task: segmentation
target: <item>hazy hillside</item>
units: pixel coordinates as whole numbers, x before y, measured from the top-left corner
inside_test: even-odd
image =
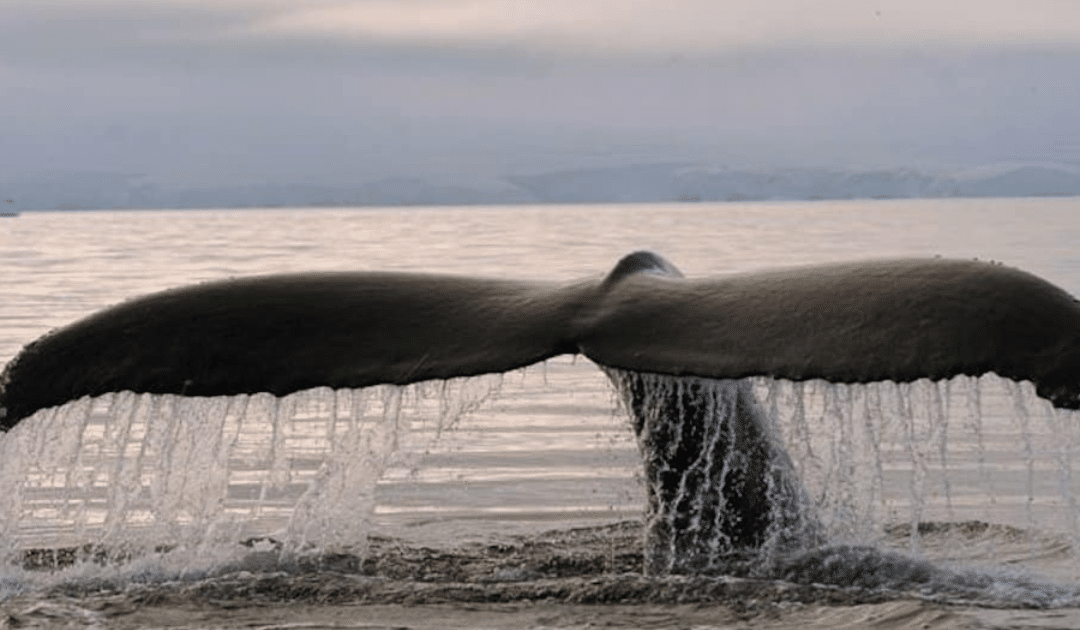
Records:
[[[270,183],[207,187],[167,186],[150,177],[115,173],[76,173],[25,178],[0,183],[0,198],[14,200],[5,209],[23,210],[46,209],[177,208],[291,206],[353,206],[704,201],[807,200],[826,199],[1067,196],[1080,196],[1080,169],[1069,166],[1020,165],[933,173],[905,168],[860,171],[818,168],[743,169],[689,163],[661,163],[474,178],[460,181],[421,177],[380,179],[364,183],[333,186],[299,183]]]

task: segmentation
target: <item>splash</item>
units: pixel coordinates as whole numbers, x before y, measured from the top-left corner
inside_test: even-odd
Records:
[[[730,554],[740,550],[771,550],[796,544],[808,545],[817,543],[816,524],[806,495],[770,417],[758,403],[750,381],[717,380],[647,374],[609,369],[608,373],[630,415],[644,462],[647,494],[645,568],[649,574],[724,572],[730,570]]]
[[[312,389],[279,399],[266,394],[208,398],[122,393],[87,398],[37,413],[0,439],[0,496],[4,496],[0,520],[0,553],[10,562],[28,549],[79,549],[76,554],[102,561],[127,558],[149,550],[204,547],[259,538],[274,539],[286,555],[338,551],[363,553],[375,500],[375,484],[405,440],[433,439],[497,392],[501,379],[493,376],[354,390]]]
[[[648,502],[646,514],[646,571],[657,574],[731,572],[733,559],[749,549],[765,567],[780,552],[787,553],[823,544],[879,545],[896,522],[907,524],[909,552],[921,554],[920,525],[928,520],[1003,523],[1028,531],[1063,536],[1072,550],[1077,546],[1077,484],[1073,471],[1080,426],[1080,413],[1056,408],[1037,396],[1033,386],[988,375],[981,378],[959,377],[940,382],[835,384],[822,381],[794,382],[763,378],[724,381],[607,370],[632,420],[644,462]]]
[[[978,378],[960,376],[947,381],[883,382],[860,385],[832,384],[817,380],[803,384],[754,378],[753,385],[766,408],[775,410],[775,420],[796,469],[812,498],[815,511],[825,525],[830,539],[865,543],[875,541],[890,524],[908,523],[913,551],[919,550],[919,523],[929,520],[952,521],[980,520],[1064,535],[1075,545],[1078,536],[1076,498],[1080,488],[1072,472],[1080,430],[1080,412],[1058,409],[1036,395],[1033,385],[988,375]]]
[[[444,535],[445,551],[370,536],[377,501],[376,484],[385,472],[447,461],[438,457],[408,462],[450,435],[461,444],[473,439],[464,418],[499,391],[504,382],[497,376],[351,390],[314,389],[282,399],[261,395],[204,399],[122,393],[77,401],[30,417],[0,440],[0,551],[9,565],[66,566],[51,583],[100,586],[104,575],[121,590],[137,583],[156,590],[175,580],[207,587],[243,582],[242,573],[291,575],[299,588],[314,576],[352,574],[358,581],[406,579],[401,592],[464,581],[484,597],[538,579],[609,580],[616,598],[625,572],[644,572],[656,582],[640,582],[649,602],[689,574],[775,580],[1006,605],[1059,606],[1080,602],[1076,568],[1079,414],[1054,408],[1036,396],[1032,386],[989,376],[948,381],[851,385],[752,378],[722,381],[611,371],[644,455],[643,493],[625,505],[647,504],[646,546],[640,545],[641,524],[628,523],[618,545],[607,535],[583,553],[570,530],[522,542],[518,556],[484,543],[481,563],[464,552],[454,535]],[[477,486],[491,515],[516,486]],[[557,378],[554,395],[583,387],[575,370]],[[24,578],[11,572],[0,580],[0,596],[27,587]],[[488,567],[482,575],[434,569],[442,565]],[[734,509],[748,496],[764,497],[766,509]],[[1002,566],[1024,566],[1050,577],[1041,580]],[[567,540],[551,546],[543,557],[533,557],[539,543],[548,540]],[[435,490],[422,494],[435,507],[448,495]],[[399,566],[411,558],[417,561],[415,576]]]

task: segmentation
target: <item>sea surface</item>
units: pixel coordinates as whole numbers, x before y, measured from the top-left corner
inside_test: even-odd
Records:
[[[1080,604],[1080,414],[1053,410],[1024,384],[989,376],[937,383],[842,385],[753,380],[828,529],[830,544],[718,576],[642,577],[640,536],[644,494],[636,442],[605,374],[583,357],[560,357],[521,371],[403,387],[307,391],[280,400],[264,395],[201,399],[117,393],[37,413],[0,438],[0,602],[12,625],[100,625],[151,604],[201,609],[301,602],[306,605],[557,601],[614,605],[754,602],[775,611],[803,605],[854,606],[900,601],[991,610],[1038,610],[1034,626]],[[661,254],[691,277],[854,259],[936,256],[996,261],[1030,271],[1080,296],[1080,198],[406,208],[282,208],[254,210],[30,212],[0,221],[0,365],[41,334],[126,299],[170,287],[245,275],[322,270],[418,271],[512,279],[567,280],[603,276],[622,255],[642,248]]]

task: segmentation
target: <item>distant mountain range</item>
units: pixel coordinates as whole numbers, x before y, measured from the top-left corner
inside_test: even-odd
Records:
[[[112,173],[81,173],[53,174],[0,182],[0,198],[14,200],[4,210],[197,208],[298,206],[374,206],[707,201],[731,201],[987,197],[1080,196],[1080,168],[1067,165],[1018,165],[933,173],[907,168],[864,170],[810,168],[743,169],[687,163],[660,163],[484,178],[391,178],[352,185],[319,185],[300,183],[259,183],[221,187],[180,186],[157,183],[152,177]]]

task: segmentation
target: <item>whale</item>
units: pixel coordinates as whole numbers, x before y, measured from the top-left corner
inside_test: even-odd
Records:
[[[1058,408],[1080,409],[1080,302],[1066,291],[1030,273],[997,263],[936,258],[857,261],[690,278],[652,252],[635,252],[622,258],[608,275],[561,283],[410,273],[368,272],[299,273],[235,278],[176,288],[128,300],[48,333],[27,345],[0,373],[0,429],[7,430],[39,410],[112,392],[213,396],[265,393],[281,396],[316,387],[353,388],[506,372],[565,354],[582,354],[607,372],[630,413],[646,466],[648,567],[654,572],[696,571],[710,564],[719,538],[725,547],[760,546],[771,530],[792,530],[776,503],[799,503],[799,482],[787,472],[786,458],[742,378],[760,376],[799,381],[818,379],[836,383],[905,382],[987,374],[1033,383],[1036,393]],[[704,468],[700,462],[727,461],[737,450],[741,468]],[[699,401],[709,382],[727,382],[705,404]],[[683,500],[687,486],[702,488],[712,497]]]
[[[0,373],[0,429],[7,430],[35,411],[81,398],[119,391],[202,396],[268,393],[280,396],[315,387],[354,388],[511,371],[562,354],[582,354],[601,366],[669,375],[732,379],[755,376],[848,383],[936,380],[989,373],[1034,383],[1038,394],[1060,408],[1080,409],[1080,303],[1066,291],[1029,273],[999,264],[969,260],[929,259],[874,260],[749,272],[709,278],[685,278],[675,266],[654,253],[636,252],[623,258],[607,276],[562,284],[407,273],[365,272],[304,273],[247,277],[197,284],[132,299],[50,332],[26,346]]]

